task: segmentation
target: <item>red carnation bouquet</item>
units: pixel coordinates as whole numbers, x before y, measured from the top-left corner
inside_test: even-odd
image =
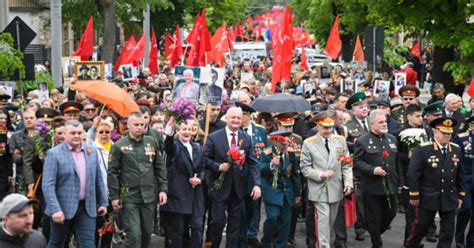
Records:
[[[243,169],[243,165],[245,164],[245,152],[239,148],[241,147],[239,146],[231,146],[227,153],[227,163],[231,165],[233,167],[238,168],[241,173]],[[211,192],[215,191],[221,188],[224,181],[225,172],[221,171],[223,172],[220,172],[219,178],[215,181],[210,189]],[[241,145],[242,141],[240,141]]]

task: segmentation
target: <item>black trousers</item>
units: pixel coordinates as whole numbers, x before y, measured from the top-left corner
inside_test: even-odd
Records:
[[[409,237],[408,236],[406,247],[409,248],[414,248],[418,247],[421,242],[426,234],[429,228],[432,224],[436,214],[438,211],[436,210],[430,210],[419,206],[416,210],[416,216],[411,229]],[[437,248],[450,248],[454,237],[455,223],[455,211],[442,212],[439,212],[441,218],[439,238]]]
[[[466,196],[464,197],[463,204],[461,208],[457,210],[456,225],[456,232],[455,237],[456,243],[464,244],[468,247],[474,247],[474,204],[472,204],[472,197],[474,192],[470,191],[471,192],[466,192]],[[469,229],[466,237],[465,235],[465,230],[469,224]]]
[[[362,191],[360,187],[360,179],[356,178],[354,178],[354,186],[356,201],[356,218],[357,216],[356,222],[354,226],[355,233],[359,235],[361,235],[365,233],[365,225],[367,224],[365,219],[364,202],[363,195]]]
[[[310,201],[308,200],[306,204],[306,223],[305,221],[306,227],[306,243],[308,248],[316,248],[317,232],[316,234],[315,227],[315,211],[314,204]]]
[[[227,199],[212,198],[212,204],[211,217],[212,215],[210,230],[211,236],[212,248],[219,248],[220,244],[222,240],[222,233],[226,223],[226,217],[225,213],[227,209],[228,216],[227,218],[226,241],[226,248],[237,247],[239,238],[239,234],[241,218],[241,214],[242,200],[238,198],[238,196],[235,190],[232,186],[232,190]]]
[[[387,196],[385,195],[376,195],[364,194],[363,197],[364,201],[365,215],[365,219],[367,231],[370,233],[372,243],[372,247],[382,247],[383,243],[381,237],[381,236],[388,228],[396,215],[397,209],[397,198],[395,194]],[[390,207],[389,204],[388,199],[390,199]]]
[[[410,200],[409,193],[409,189],[402,189],[401,198],[402,202],[405,212],[405,227],[404,244],[406,244],[406,242],[409,236],[410,230],[412,226],[413,221],[415,220],[416,214],[416,210],[414,206],[409,203],[409,198]]]

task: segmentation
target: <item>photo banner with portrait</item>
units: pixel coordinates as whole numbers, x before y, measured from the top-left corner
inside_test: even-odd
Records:
[[[49,98],[49,94],[47,82],[38,82],[37,84],[38,88],[37,86],[38,93],[37,93],[39,101],[41,102]]]
[[[199,97],[199,86],[200,82],[201,68],[197,67],[181,66],[176,66],[175,71],[174,77],[174,81],[173,98],[185,98],[195,103],[198,103]]]
[[[11,103],[12,100],[14,96],[14,90],[16,87],[16,83],[11,81],[0,81],[0,90],[4,92],[3,93],[10,96],[11,98],[7,101]]]
[[[390,81],[380,80],[375,80],[374,88],[375,88],[374,92],[374,96],[379,97],[377,96],[384,95],[389,95],[390,85]]]
[[[395,94],[396,96],[400,96],[398,94],[399,89],[406,85],[406,73],[400,72],[394,74],[395,78],[395,87],[394,85]]]
[[[138,76],[138,70],[132,65],[134,64],[124,64],[119,67],[119,71],[123,73],[123,81],[129,81]]]
[[[76,62],[75,65],[75,69],[78,82],[79,81],[101,80],[104,80],[105,69],[104,68],[104,61],[82,61],[80,62]]]
[[[75,66],[76,62],[80,62],[80,56],[72,56],[70,57],[62,57],[62,68],[63,78],[65,86],[69,86],[70,82],[70,80],[75,74]]]
[[[340,91],[341,93],[346,92],[352,94],[355,92],[356,92],[356,86],[354,80],[350,77],[346,77],[340,85]]]
[[[221,103],[222,99],[224,80],[225,76],[225,72],[224,68],[200,67],[200,70],[199,103],[204,105],[208,103]]]

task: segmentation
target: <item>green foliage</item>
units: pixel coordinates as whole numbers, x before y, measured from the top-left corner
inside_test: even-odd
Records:
[[[385,40],[384,41],[384,61],[390,66],[397,67],[397,69],[401,65],[406,62],[406,58],[400,54],[406,53],[409,49],[410,48],[408,46],[404,46],[398,45],[393,36],[386,36]]]
[[[34,90],[38,88],[38,83],[43,82],[47,82],[48,88],[50,90],[52,90],[54,87],[54,82],[50,74],[47,70],[40,70],[35,72],[35,80],[33,81],[24,81],[24,87],[28,90]],[[20,89],[19,82],[17,82],[17,87],[18,91]]]
[[[15,72],[20,69],[21,75],[25,75],[25,67],[22,61],[23,56],[22,52],[14,48],[13,44],[14,40],[10,33],[2,33],[0,36],[0,78],[9,79]]]

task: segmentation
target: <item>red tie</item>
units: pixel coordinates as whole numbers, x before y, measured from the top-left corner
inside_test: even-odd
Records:
[[[236,137],[235,139],[236,134],[235,133],[231,133],[232,137],[231,142],[231,146],[236,146]]]

